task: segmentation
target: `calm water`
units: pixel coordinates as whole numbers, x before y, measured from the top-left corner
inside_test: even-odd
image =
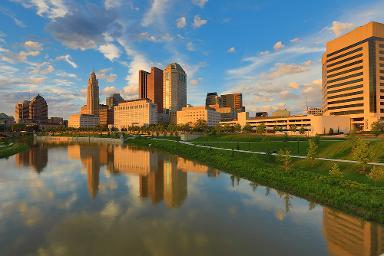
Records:
[[[167,153],[109,145],[67,145],[41,144],[33,147],[30,151],[0,161],[0,255],[217,255],[378,255],[384,252],[384,226],[367,222],[340,212],[334,211],[282,192],[231,176],[212,168]]]

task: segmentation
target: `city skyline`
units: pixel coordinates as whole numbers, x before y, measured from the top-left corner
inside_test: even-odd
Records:
[[[244,104],[249,111],[271,111],[284,105],[294,113],[305,110],[305,105],[321,107],[321,56],[325,49],[325,42],[370,21],[384,22],[379,11],[384,7],[384,1],[365,1],[364,5],[356,1],[351,1],[347,10],[341,1],[326,2],[321,4],[298,1],[298,8],[292,8],[288,22],[279,22],[288,18],[283,12],[285,3],[279,3],[282,10],[276,10],[273,3],[246,1],[235,3],[224,2],[219,6],[211,1],[175,1],[149,1],[142,3],[135,1],[98,1],[94,3],[67,1],[43,1],[46,5],[39,5],[23,0],[5,1],[0,6],[0,38],[0,111],[13,115],[16,102],[40,94],[44,96],[50,106],[50,116],[61,116],[68,118],[69,114],[74,113],[83,105],[86,94],[85,90],[89,73],[94,68],[99,81],[101,102],[112,93],[119,92],[127,99],[137,98],[138,70],[150,70],[151,65],[164,69],[168,63],[179,62],[185,70],[188,78],[188,103],[195,105],[204,105],[206,93],[216,91],[220,94],[242,91]],[[315,8],[317,13],[304,12]],[[126,12],[130,13],[129,19],[122,15]]]

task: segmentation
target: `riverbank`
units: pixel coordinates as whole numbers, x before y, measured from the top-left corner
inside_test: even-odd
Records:
[[[177,142],[159,140],[155,140],[147,138],[136,138],[127,141],[127,143],[138,146],[151,147],[159,149],[204,163],[239,177],[281,190],[307,199],[363,218],[369,220],[384,223],[384,184],[381,182],[374,182],[368,179],[365,175],[361,175],[355,172],[349,171],[354,164],[347,163],[339,165],[344,172],[344,177],[336,177],[328,175],[331,163],[326,162],[316,161],[313,166],[305,160],[292,160],[292,166],[290,171],[283,171],[273,156],[252,155],[230,151],[220,151],[208,148],[197,147]]]
[[[43,142],[64,143],[94,143],[96,144],[101,143],[118,144],[122,144],[123,140],[115,138],[106,137],[102,137],[82,136],[84,137],[78,136],[36,136],[36,141],[39,142]]]
[[[28,149],[28,145],[23,143],[13,143],[9,144],[0,144],[0,158],[6,158],[18,153],[20,153],[27,150]]]

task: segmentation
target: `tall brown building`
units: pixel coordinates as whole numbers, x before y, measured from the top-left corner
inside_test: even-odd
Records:
[[[48,120],[48,106],[44,98],[38,94],[38,95],[31,100],[29,104],[29,119],[33,121],[33,122],[42,123],[46,123]]]
[[[16,123],[20,123],[29,118],[29,105],[30,101],[26,100],[19,102],[16,104],[15,113],[15,119]]]
[[[229,107],[233,108],[236,112],[244,112],[245,110],[242,99],[242,93],[234,93],[230,94],[227,94],[221,95],[221,103],[222,107]]]
[[[124,100],[119,93],[116,93],[106,98],[106,104],[108,107],[108,108],[112,109],[120,103],[124,102]]]
[[[326,51],[323,55],[322,61],[323,99],[323,107],[324,115],[341,115],[350,116],[352,128],[364,130],[370,130],[372,123],[384,118],[384,24],[373,22],[367,24],[359,27],[350,32],[331,41],[326,44]]]
[[[152,67],[150,73],[147,72],[142,70],[139,71],[139,98],[147,98],[157,105],[158,112],[162,112],[163,108],[163,72],[162,70],[155,67]]]
[[[87,95],[87,107],[88,113],[86,114],[94,115],[98,116],[99,110],[99,90],[98,81],[94,72],[92,72],[88,80]]]

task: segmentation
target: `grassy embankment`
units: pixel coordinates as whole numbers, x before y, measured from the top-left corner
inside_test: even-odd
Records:
[[[6,158],[13,155],[27,150],[28,149],[28,145],[24,143],[20,142],[13,143],[9,143],[4,141],[0,141],[0,158]]]
[[[201,148],[174,142],[152,140],[147,138],[135,138],[127,142],[139,146],[149,146],[172,153],[177,154],[183,157],[193,159],[232,174],[239,177],[245,178],[251,181],[272,187],[307,199],[366,219],[384,223],[384,182],[375,182],[356,171],[358,165],[354,164],[338,164],[345,175],[342,177],[334,177],[329,175],[329,170],[332,163],[325,161],[315,161],[313,164],[306,160],[302,160],[292,159],[290,170],[286,171],[281,168],[279,162],[272,156],[254,155],[229,151],[223,151],[206,148]],[[324,147],[321,154],[337,155],[337,148],[342,152],[347,152],[349,145],[339,144],[336,149]],[[207,141],[205,137],[196,141]],[[344,140],[339,143],[346,143]]]
[[[201,137],[193,141],[193,143],[198,144],[233,149],[263,152],[269,151],[276,152],[280,149],[287,149],[294,155],[300,155],[304,156],[307,154],[308,146],[308,139],[304,137],[289,137],[287,141],[283,141],[287,138],[274,136],[262,136],[242,134],[238,134],[234,135],[208,136]],[[345,139],[323,138],[319,138],[319,152],[318,157],[342,159],[352,160],[352,144],[351,140]],[[368,141],[369,147],[372,153],[372,162],[384,162],[384,139],[371,139]]]

